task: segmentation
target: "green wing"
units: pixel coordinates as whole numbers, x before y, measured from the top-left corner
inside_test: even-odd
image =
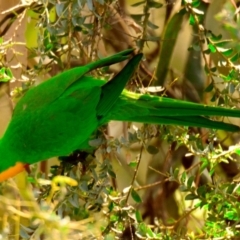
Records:
[[[97,114],[99,119],[102,118],[102,122],[104,122],[104,120],[105,116],[109,113],[114,106],[126,85],[129,80],[131,77],[142,58],[142,54],[137,54],[139,55],[134,56],[127,64],[113,79],[102,86],[101,91],[101,95],[99,103],[97,107]]]
[[[114,55],[88,64],[84,66],[74,68],[66,71],[57,75],[35,87],[29,90],[20,100],[16,106],[14,110],[13,117],[24,112],[29,111],[34,111],[40,107],[46,106],[56,100],[69,88],[74,84],[80,80],[82,76],[95,69],[114,64],[128,59],[130,55],[133,51],[133,49],[128,49],[130,50],[123,51],[119,53]],[[89,82],[85,85],[89,85],[91,88],[91,82]]]
[[[26,111],[22,114],[13,117],[0,143],[0,155],[1,157],[0,172],[12,166],[17,162],[21,162],[31,164],[55,156],[67,155],[79,148],[82,143],[88,139],[93,132],[98,127],[98,123],[96,109],[100,98],[102,81],[100,80],[95,81],[90,78],[81,77],[81,80],[66,91],[56,100],[47,105],[42,106],[32,111]],[[93,86],[83,88],[84,85],[89,85],[90,80]]]
[[[85,76],[83,74],[95,68],[115,63],[116,62],[125,60],[132,51],[132,49],[88,65],[84,67],[76,68],[51,79],[28,91],[16,106],[12,119],[3,137],[0,142],[0,155],[2,160],[0,166],[0,171],[5,170],[17,162],[32,163],[55,156],[66,155],[79,148],[91,135],[100,125],[98,111],[99,106],[105,105],[106,100],[105,89],[109,84],[104,81]],[[122,90],[134,71],[135,67],[140,60],[141,56],[137,54],[123,69],[120,74],[114,77],[113,81],[119,83],[110,96],[110,100],[114,105],[122,91]],[[112,105],[108,105],[104,110],[109,112]],[[124,78],[124,84],[120,83],[122,78]]]

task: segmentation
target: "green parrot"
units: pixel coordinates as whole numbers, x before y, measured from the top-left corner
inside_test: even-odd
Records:
[[[240,117],[240,110],[212,107],[204,105],[145,94],[137,94],[123,89],[131,77],[142,58],[142,54],[138,54],[132,57],[126,65],[112,80],[107,82],[103,80],[98,79],[86,74],[93,70],[129,59],[134,49],[130,49],[100,60],[90,63],[85,66],[77,67],[66,71],[57,75],[35,87],[32,88],[20,99],[15,108],[10,122],[8,127],[0,141],[0,181],[13,176],[24,169],[25,164],[32,164],[42,160],[57,156],[66,156],[78,149],[83,148],[86,144],[95,130],[100,126],[107,123],[111,120],[142,122],[152,124],[170,124],[174,125],[202,127],[214,129],[220,129],[228,131],[239,131],[240,127],[230,124],[211,120],[206,116],[223,116]]]

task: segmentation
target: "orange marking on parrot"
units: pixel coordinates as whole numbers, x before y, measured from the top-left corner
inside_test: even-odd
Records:
[[[13,177],[19,173],[25,170],[28,165],[29,164],[25,164],[23,163],[17,162],[15,165],[9,168],[1,173],[0,174],[0,182],[2,182],[8,179]]]

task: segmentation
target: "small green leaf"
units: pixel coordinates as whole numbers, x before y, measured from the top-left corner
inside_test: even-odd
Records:
[[[24,226],[20,225],[21,226],[20,229],[20,233],[19,233],[22,239],[29,239],[30,237],[27,231],[26,231]],[[30,230],[29,232],[31,233]]]
[[[184,183],[185,183],[186,179],[186,174],[185,170],[182,174],[181,178],[181,182]]]
[[[8,68],[6,68],[6,73],[9,78],[13,78],[13,75],[10,69]]]
[[[213,90],[214,86],[213,82],[211,82],[206,88],[204,91],[207,92],[211,92]]]
[[[215,102],[218,97],[217,93],[214,93],[211,99],[210,100],[211,102]]]
[[[149,1],[148,2],[148,7],[151,8],[160,8],[164,5],[158,2],[156,2],[152,0],[151,0]]]
[[[113,211],[113,210],[115,206],[116,205],[112,202],[111,201],[108,207],[108,208],[110,212]]]
[[[230,81],[231,80],[231,76],[229,75],[226,76],[222,74],[218,75],[225,81]]]
[[[200,172],[202,173],[209,165],[209,163],[207,159],[201,159],[202,163],[200,167]]]
[[[217,52],[216,51],[216,49],[214,45],[210,43],[208,45],[209,50],[213,53]]]
[[[190,190],[184,185],[181,185],[179,188],[179,190],[182,192],[186,192]]]
[[[142,14],[131,14],[131,17],[137,22],[141,22],[142,18],[144,15]]]
[[[119,216],[114,214],[113,214],[111,215],[110,216],[110,222],[117,222],[119,220]]]
[[[133,199],[136,203],[141,203],[142,202],[141,198],[137,192],[133,189],[131,191],[131,195]]]
[[[198,203],[194,205],[194,207],[199,208],[200,207],[201,209],[202,205],[202,202],[201,201],[199,202]]]
[[[71,197],[69,197],[68,200],[71,205],[76,208],[79,208],[80,207],[79,203],[78,198],[77,198],[73,196]]]
[[[235,152],[237,155],[240,155],[240,148],[238,149],[236,149]]]
[[[225,191],[229,194],[232,194],[236,186],[236,184],[230,184],[229,186],[228,184],[227,191]]]
[[[10,69],[8,68],[2,67],[0,70],[0,82],[9,82],[13,77],[13,75]]]
[[[206,64],[204,67],[204,69],[206,74],[209,74],[210,70],[209,72],[209,68]]]
[[[158,153],[159,152],[158,148],[154,147],[156,146],[149,145],[147,148],[147,151],[151,154],[153,155]]]
[[[210,54],[212,52],[208,49],[207,49],[202,52],[205,54]]]
[[[211,32],[210,31],[211,36],[211,40],[216,41],[218,41],[222,39],[222,35],[221,34],[217,35],[215,35]]]
[[[45,48],[46,46],[46,51],[48,51],[52,49],[53,48],[53,44],[51,43],[50,43],[46,44]]]
[[[154,237],[154,234],[151,228],[147,226],[147,227],[146,231],[147,229],[146,236],[151,239]]]
[[[230,60],[230,61],[234,63],[235,62],[239,60],[239,53],[237,53],[231,57]]]
[[[234,84],[230,83],[228,87],[230,95],[231,94],[233,94],[234,93],[236,89]]]
[[[235,209],[231,209],[233,210],[228,211],[224,214],[224,218],[226,219],[233,220],[237,220],[235,221],[239,220],[240,216],[239,218],[237,211]]]
[[[140,211],[136,210],[135,214],[137,222],[139,223],[143,221],[142,218]]]
[[[84,192],[88,192],[89,191],[87,182],[86,181],[82,181],[79,186],[80,189]]]
[[[27,182],[35,184],[37,183],[36,179],[33,177],[27,177]]]
[[[226,47],[225,48],[229,46],[229,44],[233,42],[233,40],[221,40],[223,41],[216,42],[213,44],[217,47],[224,47],[222,48]]]
[[[94,11],[94,7],[93,0],[87,0],[87,5],[90,11]]]
[[[213,169],[211,169],[209,173],[211,177],[214,173],[215,171],[214,167]]]
[[[93,23],[84,23],[83,26],[89,30],[93,29]]]
[[[155,36],[147,36],[147,39],[145,40],[155,42],[159,42],[160,38],[161,37]]]
[[[57,15],[59,16],[57,17],[61,17],[61,15],[62,15],[64,11],[67,6],[65,3],[57,3],[55,6]]]
[[[136,168],[138,163],[137,161],[131,161],[128,165],[132,168]]]
[[[185,198],[185,200],[191,200],[198,199],[198,196],[194,194],[188,194]]]
[[[197,188],[197,194],[203,198],[205,198],[207,190],[206,191],[206,186],[204,185]]]
[[[107,170],[109,171],[107,171],[109,175],[113,178],[116,178],[116,174],[110,169]]]
[[[179,168],[175,168],[174,170],[174,174],[173,175],[175,179],[178,179],[179,172]]]
[[[227,57],[231,56],[233,52],[233,49],[229,48],[231,49],[228,49],[220,50],[218,49],[223,55]]]
[[[159,27],[151,22],[149,20],[147,24],[151,29],[158,29]]]
[[[199,6],[200,5],[200,1],[198,0],[193,0],[191,3],[192,7],[196,7],[195,8]]]
[[[210,69],[211,72],[216,72],[217,70],[217,68],[215,67],[213,67],[211,68]]]
[[[193,182],[195,178],[195,176],[190,176],[187,182],[188,189],[189,188],[191,187]]]
[[[189,21],[190,25],[194,25],[195,24],[195,20],[193,15],[191,14],[190,13]]]

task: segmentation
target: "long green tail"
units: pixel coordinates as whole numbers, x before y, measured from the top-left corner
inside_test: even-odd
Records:
[[[229,131],[239,131],[240,129],[239,127],[231,124],[210,120],[208,116],[240,117],[240,110],[233,109],[229,109],[218,107],[213,107],[189,102],[167,98],[148,95],[143,95],[130,92],[124,91],[108,117],[109,119],[123,121],[131,121],[148,123],[163,124],[171,125],[190,126],[201,127],[215,129],[219,129]]]

